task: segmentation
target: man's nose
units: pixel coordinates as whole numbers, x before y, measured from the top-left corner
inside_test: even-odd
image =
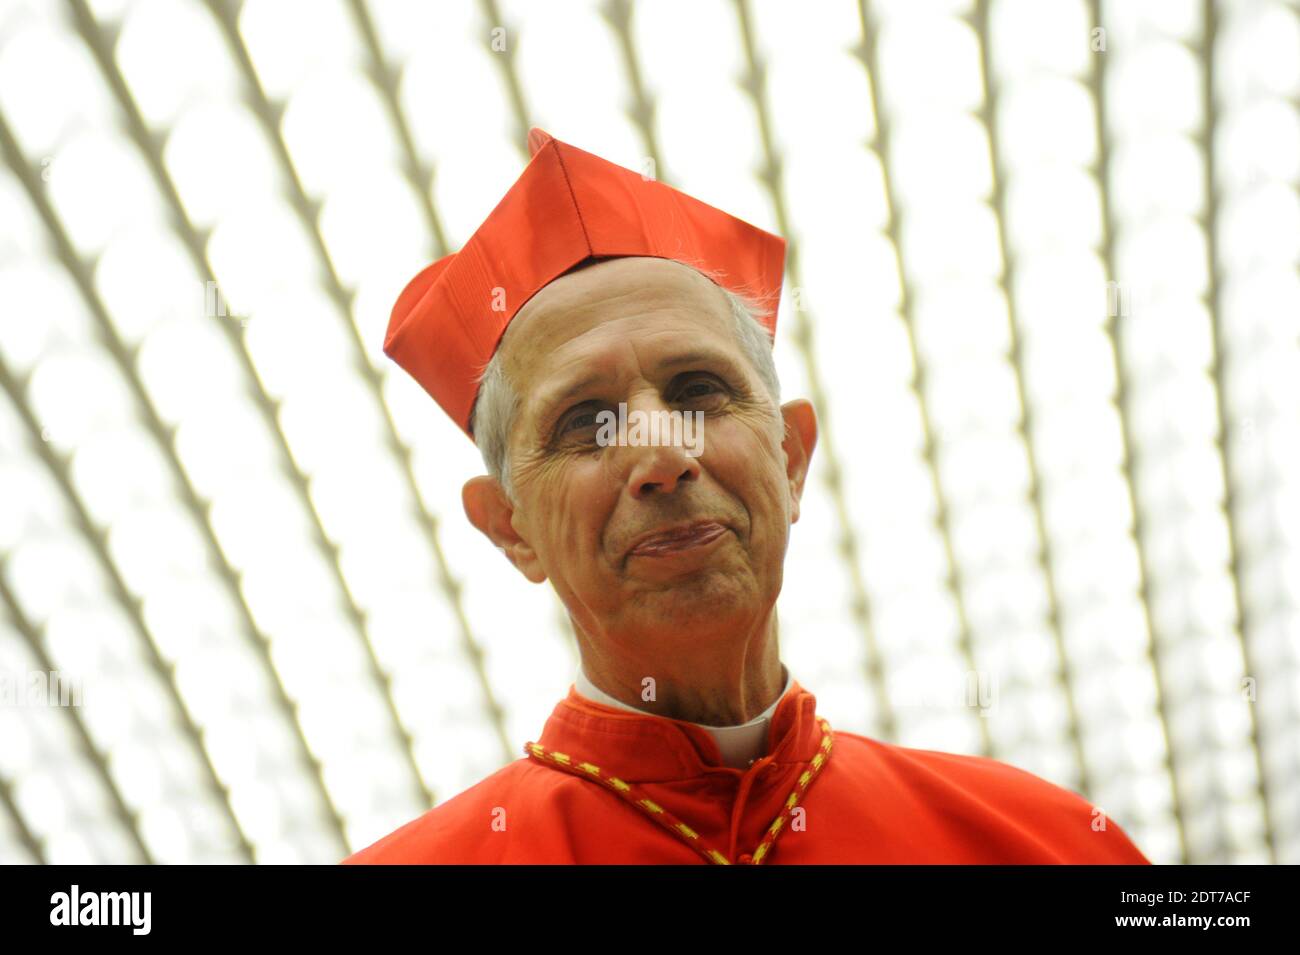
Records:
[[[672,410],[656,397],[628,402],[628,415],[629,445],[619,449],[628,462],[628,490],[637,499],[659,492],[672,493],[681,482],[697,480],[700,472],[698,458],[688,454],[684,439],[680,444],[673,444],[674,432],[668,412]],[[650,417],[646,418],[644,444],[632,444],[632,425],[638,412],[648,416],[659,416],[657,443],[648,443],[656,439],[650,433]]]
[[[624,449],[635,455],[628,481],[629,492],[636,498],[646,497],[657,492],[672,493],[679,483],[696,480],[700,469],[697,459],[686,454],[684,448],[671,446],[644,446]]]

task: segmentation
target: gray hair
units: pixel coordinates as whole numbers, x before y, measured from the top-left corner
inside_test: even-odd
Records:
[[[478,393],[470,415],[469,425],[488,471],[503,487],[508,498],[514,502],[508,451],[509,438],[520,407],[520,396],[506,375],[499,347],[478,380]],[[757,373],[773,403],[775,432],[780,436],[784,431],[784,422],[780,410],[780,386],[773,356],[773,339],[761,320],[768,310],[758,298],[734,292],[719,284],[731,307],[735,335],[741,350]]]

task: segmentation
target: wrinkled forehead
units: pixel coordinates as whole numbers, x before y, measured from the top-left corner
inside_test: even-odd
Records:
[[[630,334],[632,320],[647,319],[636,323],[641,330],[653,332],[657,323],[683,325],[699,336],[728,335],[731,307],[723,290],[711,280],[690,267],[672,260],[646,257],[629,257],[586,263],[549,283],[523,306],[507,328],[500,345],[506,372],[521,390],[528,389],[546,375],[546,368],[563,359],[577,339],[591,340],[607,328],[612,335]]]

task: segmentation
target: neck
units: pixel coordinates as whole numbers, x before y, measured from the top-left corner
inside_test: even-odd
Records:
[[[656,640],[634,640],[630,646],[596,643],[576,627],[583,670],[592,684],[624,704],[660,716],[711,726],[731,726],[746,723],[771,706],[779,697],[785,683],[779,657],[776,620],[773,612],[747,641],[698,641],[683,645]]]

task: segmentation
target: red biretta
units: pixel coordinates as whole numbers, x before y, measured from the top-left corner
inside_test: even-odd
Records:
[[[588,263],[633,258],[650,265],[590,273],[535,324],[524,407],[519,499],[480,482],[466,497],[467,514],[533,582],[551,579],[573,622],[583,660],[574,683],[520,758],[345,860],[349,863],[782,864],[856,863],[1141,864],[1149,862],[1117,824],[1080,795],[995,759],[906,747],[833,728],[817,711],[817,701],[778,660],[774,607],[786,543],[815,437],[815,415],[806,401],[777,408],[764,400],[758,373],[735,371],[752,363],[720,317],[707,333],[704,315],[717,286],[753,303],[770,353],[784,269],[785,240],[651,179],[533,130],[528,138],[532,158],[518,180],[461,250],[430,265],[406,286],[393,309],[384,348],[473,440],[481,379],[513,319],[539,292]],[[534,392],[552,390],[550,376],[603,369],[642,406],[707,400],[709,441],[698,458],[676,450],[590,446],[581,427],[562,431],[559,451],[526,445]],[[701,396],[652,371],[654,356],[685,344],[705,366],[687,383],[711,389]],[[644,673],[664,673],[657,700],[640,694]],[[736,356],[710,365],[707,346],[721,343]],[[773,414],[784,417],[785,437],[763,437]],[[608,382],[599,399],[610,405],[624,394]],[[690,276],[654,264],[657,258],[689,267]],[[599,588],[570,568],[584,566]]]

